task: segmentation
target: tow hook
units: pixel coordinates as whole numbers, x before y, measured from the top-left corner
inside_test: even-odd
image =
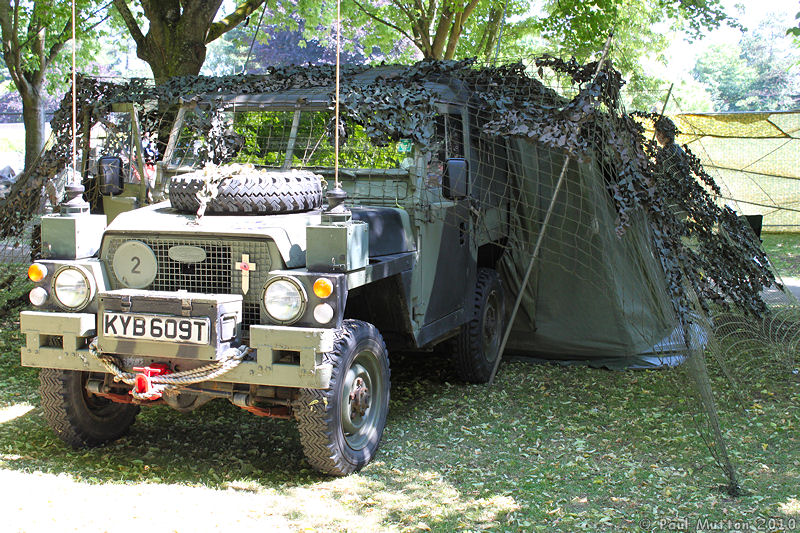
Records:
[[[169,374],[173,372],[166,363],[152,363],[151,365],[142,367],[134,367],[133,371],[137,373],[134,379],[133,387],[129,394],[136,396],[146,396],[149,401],[160,399],[163,393],[155,390],[150,378]]]

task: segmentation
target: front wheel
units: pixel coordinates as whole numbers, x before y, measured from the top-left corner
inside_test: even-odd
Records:
[[[377,451],[385,425],[388,412],[390,385],[390,372],[387,349],[378,330],[371,324],[356,320],[346,320],[337,332],[333,351],[323,355],[323,362],[333,365],[330,386],[327,390],[303,389],[295,406],[295,415],[298,421],[301,441],[306,458],[315,469],[327,474],[341,476],[357,471],[367,464]]]
[[[115,403],[107,399],[90,394],[86,389],[86,384],[89,373],[84,372],[43,368],[40,372],[40,387],[41,405],[46,419],[49,425],[61,440],[75,448],[95,446],[118,439],[128,431],[139,411],[139,406]]]

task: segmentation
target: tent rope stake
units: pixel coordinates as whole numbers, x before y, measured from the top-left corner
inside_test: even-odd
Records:
[[[488,386],[493,384],[501,360],[517,314],[534,265],[539,253],[545,232],[547,228],[567,172],[571,158],[568,154],[564,162],[541,228],[518,293],[510,316],[488,381]],[[613,36],[613,30],[607,38],[602,54],[593,77],[592,84],[596,81],[609,52]]]

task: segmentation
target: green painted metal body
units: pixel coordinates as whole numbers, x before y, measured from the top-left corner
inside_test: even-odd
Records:
[[[118,355],[124,367],[142,366],[154,362],[167,362],[184,370],[205,364],[227,346],[245,343],[255,350],[255,357],[215,380],[235,384],[298,388],[328,388],[332,368],[322,363],[322,354],[333,349],[334,335],[344,316],[374,323],[387,339],[397,340],[389,348],[427,348],[454,335],[470,317],[468,305],[475,284],[479,248],[503,238],[504,222],[487,211],[489,224],[475,227],[474,198],[444,199],[439,189],[428,184],[428,155],[421,146],[413,148],[411,164],[402,169],[382,170],[359,169],[342,175],[342,187],[358,202],[347,216],[330,216],[320,211],[262,216],[196,216],[178,213],[165,202],[118,214],[103,232],[85,233],[66,231],[81,221],[62,222],[59,216],[47,224],[74,238],[50,256],[49,272],[76,262],[70,247],[98,251],[96,258],[78,261],[98,279],[91,303],[79,312],[65,311],[50,301],[39,310],[22,312],[21,328],[27,339],[22,351],[22,364],[28,366],[106,372],[102,365],[89,353],[88,343],[99,334],[100,350]],[[103,314],[113,308],[113,312],[171,316],[209,316],[212,325],[227,312],[236,318],[236,338],[222,342],[212,335],[210,345],[188,346],[164,340],[123,340],[103,337]],[[114,251],[129,239],[144,242],[157,255],[158,273],[144,292],[126,288],[113,268]],[[280,276],[296,279],[308,297],[303,318],[291,324],[271,323],[262,300],[266,284]],[[326,276],[332,281],[334,318],[326,324],[314,323],[314,309],[325,301],[314,298],[312,286],[315,279]],[[441,109],[462,114],[466,157],[470,158],[469,116],[451,103]],[[209,259],[195,264],[186,249]],[[245,284],[241,263],[250,264]],[[42,284],[52,292],[49,279]],[[183,254],[169,252],[181,247]]]
[[[42,253],[44,257],[55,257],[65,259],[78,259],[92,257],[99,251],[100,240],[106,226],[106,217],[102,215],[80,215],[76,216],[44,215],[41,224],[42,246]]]
[[[273,326],[251,326],[251,347],[256,350],[257,356],[254,361],[245,361],[236,368],[214,381],[285,387],[328,388],[331,370],[330,365],[322,364],[320,354],[332,350],[334,337],[332,329]],[[20,317],[20,327],[25,336],[25,344],[21,350],[21,362],[23,366],[76,370],[94,372],[106,372],[105,368],[89,351],[88,342],[97,335],[97,315],[93,313],[81,313],[22,311]],[[168,360],[186,369],[198,367],[208,362],[200,359],[171,357],[168,352],[174,352],[175,346],[164,345],[162,349],[122,358],[127,367],[141,366]],[[277,363],[276,354],[286,350],[298,351],[300,357],[298,364]]]
[[[363,222],[350,220],[345,222],[335,222],[307,227],[307,239],[306,262],[309,270],[347,272],[363,269],[369,263],[369,225]]]

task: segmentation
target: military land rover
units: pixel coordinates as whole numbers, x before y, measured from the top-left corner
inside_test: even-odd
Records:
[[[125,435],[142,406],[161,402],[181,411],[193,410],[212,399],[223,398],[257,415],[297,420],[304,453],[314,469],[341,476],[363,468],[376,453],[387,418],[390,390],[389,354],[394,350],[426,352],[447,341],[456,368],[467,382],[483,382],[489,378],[505,326],[504,290],[495,267],[505,242],[509,221],[498,173],[505,145],[479,132],[478,118],[457,86],[444,79],[426,83],[436,114],[427,128],[433,141],[426,146],[399,136],[375,144],[364,125],[343,117],[337,151],[330,86],[192,100],[181,107],[159,169],[153,197],[170,199],[117,214],[107,226],[105,215],[89,214],[75,189],[58,214],[45,216],[42,223],[43,258],[30,267],[29,276],[36,284],[29,297],[35,309],[21,313],[23,365],[40,367],[42,405],[49,424],[64,442],[76,447],[98,445]],[[227,156],[210,159],[233,164],[193,166],[208,150],[203,133],[191,129],[193,119],[215,113],[224,122]],[[110,190],[122,190],[123,161],[105,153],[96,176]],[[366,84],[380,77],[380,68],[358,74]]]

